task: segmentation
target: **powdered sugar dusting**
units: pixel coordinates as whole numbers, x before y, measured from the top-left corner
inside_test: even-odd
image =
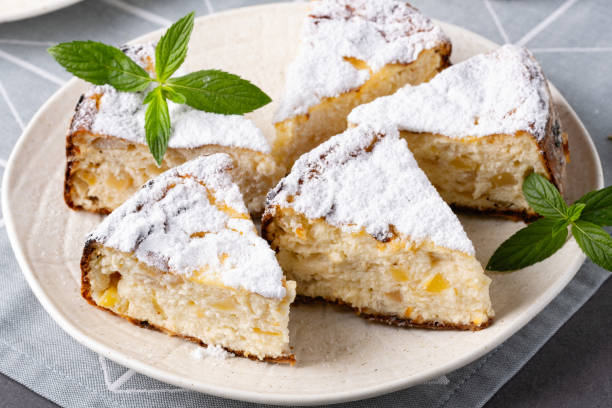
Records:
[[[540,66],[527,49],[513,45],[506,45],[493,52],[476,56],[444,70],[429,82],[415,86],[405,86],[394,94],[355,108],[348,117],[349,122],[357,124],[364,123],[383,123],[398,126],[400,130],[436,133],[454,138],[479,137],[495,134],[513,134],[519,131],[531,132],[539,142],[545,137],[547,123],[549,118],[550,96],[547,83]]]
[[[244,148],[265,153],[270,153],[270,146],[263,134],[251,121],[240,115],[223,115],[196,110],[186,105],[181,105],[168,101],[169,110],[172,127],[168,147],[173,148],[193,148],[205,145],[217,145]],[[142,104],[148,89],[142,92],[132,93],[120,92],[108,85],[92,87],[87,93],[76,114],[72,129],[79,128],[96,133],[120,138],[145,145],[145,116],[146,106]],[[124,52],[154,76],[153,66],[155,47],[151,42],[143,45],[124,47]],[[177,72],[176,75],[181,75],[185,72]],[[97,105],[94,98],[99,98]]]
[[[235,356],[233,353],[226,351],[223,347],[216,345],[208,345],[208,347],[201,347],[199,346],[193,349],[190,354],[194,358],[200,360],[209,357],[221,360],[225,360]]]
[[[127,56],[152,75],[155,76],[154,66],[155,52],[156,42],[150,41],[142,44],[130,46],[128,45],[122,47],[122,50]],[[181,68],[179,68],[178,74],[181,75],[182,73]]]
[[[258,234],[245,206],[240,192],[227,171],[232,165],[232,159],[226,154],[215,154],[198,158],[170,170],[151,180],[133,196],[108,216],[87,238],[123,252],[132,252],[142,262],[161,270],[184,275],[197,281],[220,281],[227,286],[246,289],[266,297],[282,299],[286,293],[283,283],[283,273],[275,258],[275,254]]]
[[[296,115],[307,113],[309,107],[318,104],[324,97],[334,97],[362,85],[369,79],[371,72],[366,69],[358,69],[345,59],[350,57],[366,62],[373,74],[389,63],[409,63],[415,61],[423,50],[432,48],[449,41],[448,37],[434,24],[406,2],[395,0],[318,0],[312,2],[312,11],[305,20],[301,35],[302,41],[299,53],[288,69],[286,83],[285,94],[275,116],[275,123]]]
[[[401,139],[396,128],[375,128],[365,125],[350,129],[332,138],[298,159],[290,172],[268,196],[268,211],[275,211],[275,206],[290,207],[312,219],[323,218],[331,224],[352,232],[365,231],[381,241],[391,238],[394,231],[415,241],[430,240],[440,246],[474,255],[474,249],[458,219],[439,195],[417,164],[405,141]]]

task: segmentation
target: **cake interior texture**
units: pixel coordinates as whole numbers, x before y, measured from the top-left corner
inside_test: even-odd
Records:
[[[161,271],[140,261],[132,255],[93,242],[86,251],[83,260],[83,296],[91,303],[144,326],[152,327],[172,335],[184,337],[201,344],[221,346],[238,355],[260,360],[283,362],[294,362],[290,349],[288,328],[289,307],[295,296],[295,282],[284,282],[287,293],[284,299],[268,298],[246,290],[229,287],[209,277],[210,273],[194,274],[190,277]]]
[[[349,232],[327,223],[321,219],[309,219],[289,208],[276,209],[276,215],[264,222],[264,235],[277,252],[277,258],[288,279],[296,280],[298,295],[315,298],[320,297],[328,301],[347,304],[360,313],[385,322],[402,326],[478,330],[489,325],[494,315],[488,293],[491,280],[484,274],[481,266],[473,256],[438,246],[429,241],[416,242],[397,236],[385,243],[364,232]]]
[[[371,101],[381,96],[390,95],[400,88],[407,84],[416,85],[429,80],[449,65],[450,45],[445,43],[435,48],[423,50],[415,61],[407,64],[390,63],[386,65],[378,71],[371,74],[370,78],[360,87],[334,97],[324,98],[322,102],[308,109],[308,113],[292,117],[275,124],[276,136],[273,146],[273,153],[277,162],[288,170],[296,159],[302,154],[312,149],[332,136],[342,132],[347,128],[347,117],[351,110],[357,106]],[[358,69],[369,69],[366,62],[353,58],[344,58]]]
[[[548,176],[549,172],[544,159],[531,135],[526,132],[519,132],[515,135],[493,135],[485,137],[468,139],[455,139],[435,134],[400,131],[400,136],[404,138],[418,163],[444,200],[452,206],[509,215],[522,214],[524,219],[538,217],[526,201],[522,191],[522,185],[526,176],[533,172]]]
[[[102,213],[109,213],[120,205],[139,189],[143,184],[167,170],[197,157],[217,153],[227,153],[233,158],[234,165],[231,171],[233,180],[238,184],[250,212],[257,214],[262,212],[266,193],[283,174],[270,155],[247,149],[214,145],[206,145],[195,148],[168,148],[161,166],[156,165],[146,145],[114,137],[97,135],[86,131],[80,131],[70,136],[68,145],[69,159],[66,174],[65,200],[70,207]]]

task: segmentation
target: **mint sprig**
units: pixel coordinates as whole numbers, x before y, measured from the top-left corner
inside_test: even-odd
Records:
[[[186,104],[196,109],[217,113],[244,114],[269,103],[272,99],[257,87],[248,81],[242,79],[238,76],[218,70],[202,70],[176,78],[171,78],[167,81],[171,88],[186,98]]]
[[[572,225],[572,233],[578,244],[585,254],[596,264],[608,270],[612,271],[612,238],[602,227],[587,221],[579,220]]]
[[[601,226],[612,226],[612,185],[601,190],[588,193],[576,202],[585,204],[585,208],[582,212],[581,217],[582,220],[591,222]]]
[[[534,210],[539,214],[546,217],[563,218],[567,215],[568,207],[555,186],[543,177],[528,176],[523,183],[523,193],[527,201]]]
[[[544,177],[532,172],[523,183],[524,196],[529,204],[542,218],[515,233],[500,245],[489,260],[486,270],[509,271],[523,268],[548,258],[563,246],[567,239],[569,227],[580,248],[594,263],[612,272],[612,237],[601,227],[612,225],[612,186],[588,193],[570,206],[566,204],[556,187]]]
[[[175,22],[162,36],[155,49],[155,78],[117,48],[103,43],[90,41],[77,41],[59,44],[47,50],[67,71],[84,80],[97,85],[107,84],[122,92],[139,92],[150,90],[142,102],[147,106],[145,117],[146,142],[157,164],[161,164],[167,148],[171,132],[171,123],[167,100],[180,104],[186,104],[196,109],[219,114],[245,114],[269,103],[271,99],[258,87],[236,75],[218,70],[201,70],[179,77],[171,77],[184,62],[187,54],[189,40],[194,26],[194,13],[192,12]]]
[[[553,254],[562,247],[566,240],[568,233],[567,224],[564,228],[554,227],[558,220],[553,219],[542,218],[520,230],[503,243],[495,252],[489,261],[486,269],[493,270],[502,271],[510,269],[520,269],[545,259]]]
[[[161,87],[157,87],[147,95],[145,101],[148,105],[145,114],[145,127],[146,141],[152,154],[156,159],[163,156],[166,150],[170,136],[171,127],[168,106]],[[157,161],[159,165],[161,160]]]
[[[155,67],[157,78],[162,81],[167,80],[183,63],[187,54],[188,44],[194,25],[194,12],[188,14],[173,24],[161,38],[156,47],[155,54],[155,58],[156,62]]]
[[[146,71],[127,56],[119,49],[99,42],[87,41],[72,41],[74,42],[63,43],[50,47],[48,51],[67,71],[84,80],[96,85],[108,84],[120,91],[127,92],[134,92],[143,91],[153,80]]]

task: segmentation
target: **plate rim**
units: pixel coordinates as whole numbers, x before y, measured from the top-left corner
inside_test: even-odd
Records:
[[[19,10],[12,10],[6,13],[0,13],[0,23],[5,23],[14,22],[30,18],[39,16],[53,12],[72,5],[82,1],[83,0],[55,0],[54,2],[40,6],[29,7]]]
[[[259,392],[203,383],[195,383],[179,375],[168,372],[137,360],[94,339],[74,325],[61,313],[39,283],[29,265],[18,239],[14,220],[9,205],[8,183],[13,176],[16,158],[23,147],[27,135],[31,133],[43,114],[48,111],[69,87],[82,80],[74,77],[58,89],[38,110],[24,130],[12,150],[5,169],[2,184],[1,201],[7,235],[20,268],[34,294],[45,310],[61,328],[83,346],[123,366],[160,381],[184,388],[224,398],[250,402],[278,405],[310,405],[339,403],[374,397],[410,387],[451,372],[472,362],[494,349],[517,332],[542,311],[567,285],[575,275],[586,258],[584,254],[580,254],[567,269],[569,272],[553,286],[529,308],[532,313],[523,313],[503,332],[491,340],[485,346],[449,363],[427,370],[423,375],[390,381],[356,390],[312,395],[306,393],[302,394],[272,393]],[[556,93],[587,138],[586,147],[595,159],[596,182],[599,189],[604,186],[603,170],[600,158],[590,134],[573,108],[556,88],[549,82],[552,91]],[[210,19],[256,9],[304,6],[299,3],[290,3],[284,2],[243,7],[197,17],[195,23],[200,24]],[[437,24],[442,24],[496,47],[498,44],[478,34],[457,25],[433,20]],[[136,42],[161,33],[163,28],[149,32],[129,42]],[[67,2],[75,2],[80,0],[67,0]]]

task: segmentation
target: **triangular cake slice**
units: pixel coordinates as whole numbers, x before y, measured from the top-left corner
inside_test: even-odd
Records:
[[[232,171],[234,181],[239,184],[249,210],[255,213],[262,213],[267,192],[284,174],[272,158],[270,145],[260,130],[248,119],[239,115],[224,115],[205,112],[168,101],[172,127],[168,148],[161,166],[157,166],[145,142],[144,121],[146,106],[142,104],[146,92],[132,93],[118,92],[109,85],[92,87],[81,98],[77,105],[67,138],[67,164],[65,182],[65,201],[72,209],[81,209],[105,214],[115,209],[148,180],[168,169],[200,156],[219,152],[229,154],[236,163]],[[154,75],[154,44],[148,44],[124,47],[124,52],[150,73]]]
[[[138,192],[113,212],[88,236],[81,262],[82,276],[82,296],[92,304],[142,326],[153,328],[206,345],[222,347],[236,354],[254,359],[286,363],[295,361],[289,346],[288,320],[290,304],[295,296],[295,282],[286,280],[272,250],[257,233],[238,188],[231,178],[232,159],[227,154],[216,154],[195,159],[168,171],[146,183]]]
[[[376,130],[366,126],[359,126],[334,137],[298,159],[291,171],[268,196],[263,222],[263,235],[277,252],[277,258],[288,278],[297,281],[297,294],[349,305],[361,314],[390,324],[441,329],[463,329],[478,330],[489,325],[493,315],[489,294],[490,280],[475,257],[473,246],[456,217],[419,168],[405,142],[394,128]]]
[[[302,26],[300,49],[297,56],[287,70],[285,91],[275,116],[276,139],[273,145],[273,153],[279,164],[284,164],[288,170],[298,157],[334,135],[346,129],[346,117],[355,106],[371,101],[380,96],[390,94],[406,84],[417,84],[429,80],[448,65],[451,51],[451,42],[442,30],[405,1],[391,0],[315,0],[310,3],[311,9]]]
[[[348,116],[351,124],[378,123],[398,127],[420,166],[446,202],[454,206],[521,217],[528,219],[538,216],[523,198],[522,183],[531,172],[542,174],[562,190],[566,161],[569,157],[567,137],[562,131],[546,79],[539,65],[527,49],[512,45],[506,45],[491,53],[476,56],[446,69],[428,83],[415,86],[407,86],[392,94],[357,108]]]

